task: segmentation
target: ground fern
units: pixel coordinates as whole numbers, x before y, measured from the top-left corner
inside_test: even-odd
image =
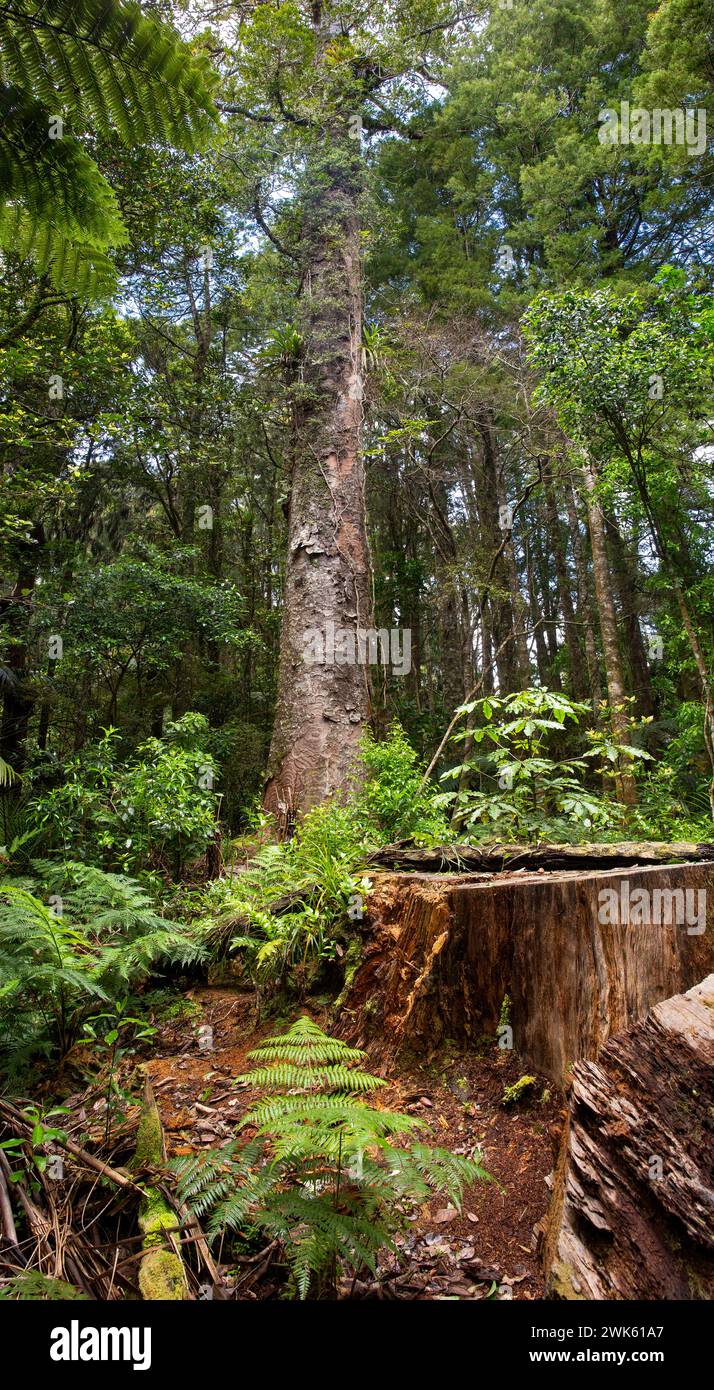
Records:
[[[489,1177],[478,1159],[469,1159],[423,1143],[424,1120],[371,1106],[362,1097],[387,1083],[359,1068],[365,1054],[326,1034],[309,1018],[301,1018],[284,1034],[266,1039],[248,1056],[262,1065],[243,1075],[241,1082],[271,1093],[256,1101],[242,1119],[240,1129],[256,1129],[256,1135],[242,1147],[238,1140],[208,1154],[174,1161],[180,1196],[200,1216],[209,1214],[209,1235],[220,1236],[230,1230],[244,1237],[259,1232],[282,1245],[291,1274],[291,1290],[299,1297],[334,1295],[339,1271],[376,1270],[380,1251],[394,1248],[394,1238],[414,1204],[443,1193],[460,1208],[464,1186]],[[412,1137],[411,1148],[398,1147],[396,1140]]]

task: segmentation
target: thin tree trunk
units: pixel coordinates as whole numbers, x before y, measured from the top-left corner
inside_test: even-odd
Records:
[[[2,719],[0,727],[0,754],[16,773],[23,773],[27,759],[26,744],[30,721],[34,706],[34,696],[28,692],[27,683],[29,654],[28,647],[28,632],[34,599],[40,549],[44,543],[44,530],[40,524],[33,527],[32,537],[22,546],[16,581],[12,593],[0,602],[0,615],[4,617],[8,634],[13,640],[8,649],[6,665],[9,674],[6,679]]]
[[[583,625],[588,683],[595,718],[599,720],[602,695],[600,665],[592,616],[595,605],[594,593],[585,554],[573,487],[569,485],[566,490],[566,506],[571,534],[577,581],[577,609]]]
[[[552,674],[549,654],[542,621],[541,622],[542,610],[536,588],[531,544],[526,549],[527,578],[536,652],[536,662],[539,680],[543,686],[549,686]]]
[[[489,623],[498,675],[499,688],[502,693],[517,689],[519,685],[518,672],[518,654],[514,639],[515,619],[504,558],[501,556],[495,570],[488,599]],[[502,544],[503,532],[499,524],[499,492],[497,458],[494,425],[487,413],[478,423],[482,446],[482,463],[478,480],[479,516],[482,550],[485,555],[494,554]]]
[[[632,678],[633,691],[636,695],[639,711],[642,715],[651,716],[655,714],[655,703],[647,657],[639,620],[637,595],[638,575],[623,537],[614,517],[607,515],[605,519],[607,537],[612,559],[612,570],[616,585],[624,629],[628,662]]]
[[[593,569],[607,683],[612,731],[615,742],[628,745],[630,739],[626,705],[626,695],[605,535],[604,517],[595,493],[596,479],[592,465],[588,464],[583,470],[588,506],[588,515],[593,561]],[[618,798],[626,805],[635,805],[637,799],[635,782],[631,770],[621,767],[617,779]]]
[[[657,515],[647,486],[646,477],[641,458],[635,457],[629,449],[624,448],[641,499],[657,556],[671,575],[670,583],[676,599],[698,672],[704,708],[703,719],[703,732],[705,745],[712,773],[708,791],[711,811],[714,818],[714,690],[708,664],[694,620],[680,579],[676,574],[671,549]],[[685,572],[691,573],[691,565],[686,538],[680,527],[676,526],[677,534],[676,549],[685,559]]]
[[[587,683],[572,597],[571,588],[553,478],[546,470],[544,477],[544,494],[548,527],[556,574],[559,603],[562,615],[572,694],[576,700],[581,701],[587,697]]]

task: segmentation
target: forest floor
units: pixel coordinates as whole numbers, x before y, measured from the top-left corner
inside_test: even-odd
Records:
[[[437,1198],[420,1208],[405,1235],[398,1237],[399,1255],[388,1253],[380,1267],[379,1279],[342,1283],[340,1295],[429,1299],[496,1298],[537,1299],[544,1295],[533,1227],[544,1217],[549,1199],[548,1182],[564,1115],[562,1095],[540,1077],[529,1093],[533,1098],[508,1107],[503,1104],[504,1088],[514,1084],[522,1073],[517,1057],[492,1047],[482,1052],[447,1050],[436,1063],[392,1068],[376,1104],[420,1116],[431,1128],[430,1142],[469,1156],[477,1148],[494,1180],[467,1190],[461,1214]],[[187,993],[185,1007],[161,1026],[145,1069],[153,1085],[165,1134],[168,1156],[187,1155],[228,1141],[255,1094],[235,1080],[251,1066],[246,1054],[265,1036],[277,1031],[275,1018],[255,1024],[254,996],[231,987],[199,987]],[[306,1012],[324,1027],[327,1013],[310,1002],[279,1021],[279,1028]],[[277,1289],[270,1269],[250,1297],[275,1297]],[[199,1051],[198,1029],[209,1025],[212,1030],[212,1051]],[[231,1274],[227,1270],[225,1297],[231,1297]]]

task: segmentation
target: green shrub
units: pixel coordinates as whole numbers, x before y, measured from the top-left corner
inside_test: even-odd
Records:
[[[589,706],[571,701],[560,693],[535,688],[501,697],[489,696],[462,706],[461,714],[471,717],[468,727],[453,735],[453,743],[466,742],[470,750],[463,762],[444,773],[442,780],[458,781],[457,790],[449,794],[454,821],[471,839],[530,840],[545,838],[564,841],[608,836],[623,826],[623,808],[586,785],[590,770],[587,759],[600,763],[594,771],[602,778],[608,768],[649,756],[637,747],[615,745],[599,730],[583,736],[590,746],[578,756],[557,756],[568,724],[575,730],[591,712]]]
[[[121,763],[118,732],[110,728],[96,747],[68,760],[64,784],[34,798],[27,811],[27,825],[35,833],[35,841],[46,853],[59,852],[67,856],[81,854],[104,865],[135,873],[149,866],[164,867],[179,877],[186,863],[202,853],[215,835],[219,800],[215,788],[218,768],[205,746],[208,735],[208,723],[201,714],[190,713],[167,728],[163,739],[152,738],[141,744],[132,760]]]
[[[443,798],[437,798],[429,784],[423,782],[422,770],[418,765],[417,755],[399,724],[395,722],[391,725],[386,739],[378,741],[368,732],[361,741],[361,763],[365,773],[364,783],[357,797],[356,812],[367,840],[382,844],[408,838],[424,839],[433,842],[449,838],[448,825],[440,808]]]
[[[35,1269],[26,1269],[4,1282],[0,1290],[0,1300],[11,1301],[88,1301],[89,1296],[76,1287],[62,1280],[52,1278]]]
[[[349,804],[337,796],[310,810],[300,820],[291,840],[259,849],[244,872],[210,885],[203,899],[212,916],[205,924],[209,942],[219,957],[229,948],[241,952],[247,975],[256,986],[281,986],[290,976],[301,994],[318,979],[322,966],[343,957],[363,915],[363,897],[371,883],[365,875],[370,851],[397,837],[445,838],[448,828],[441,812],[435,808],[433,790],[423,786],[416,756],[399,725],[394,724],[387,739],[379,743],[367,734],[361,744],[362,777],[358,777]]]
[[[209,942],[219,956],[228,948],[241,951],[248,975],[255,983],[281,985],[290,971],[302,992],[317,979],[321,966],[339,955],[361,910],[363,883],[359,870],[365,858],[360,829],[352,810],[333,800],[311,809],[299,823],[292,840],[263,847],[244,872],[209,885],[203,901],[212,914],[204,923]]]
[[[638,805],[633,815],[632,832],[639,837],[667,840],[711,841],[714,835],[709,797],[709,771],[704,736],[704,719],[702,705],[698,702],[683,702],[674,716],[658,729],[659,736],[666,739],[659,761],[647,769],[640,786]]]

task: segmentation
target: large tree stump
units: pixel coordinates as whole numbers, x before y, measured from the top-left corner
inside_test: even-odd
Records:
[[[553,1202],[545,1225],[543,1249],[551,1296],[569,1299],[712,1299],[714,1288],[714,974],[701,984],[654,1007],[646,1019],[607,1042],[597,1062],[580,1061],[574,1069],[569,1113],[556,1174]]]
[[[386,1065],[400,1048],[430,1054],[448,1037],[465,1044],[496,1033],[504,996],[509,995],[512,1043],[527,1065],[563,1082],[577,1059],[595,1058],[609,1036],[643,1017],[653,1004],[696,983],[714,967],[714,863],[700,863],[588,873],[506,873],[492,876],[379,874],[366,904],[370,927],[363,958],[345,998],[340,1030]],[[707,927],[674,920],[642,925],[630,906],[642,890],[653,900],[654,892],[693,894],[705,893],[709,884]],[[602,921],[601,897],[612,893],[622,908],[620,921]]]

